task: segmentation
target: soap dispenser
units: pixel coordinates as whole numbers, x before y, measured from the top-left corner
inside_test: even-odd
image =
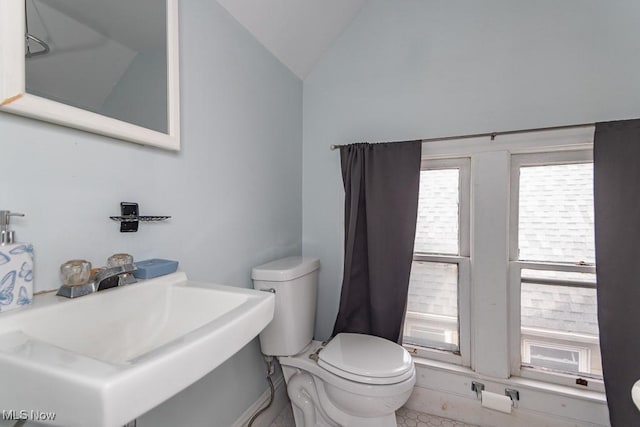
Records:
[[[9,212],[11,211],[0,210],[0,313],[24,306],[30,304],[33,299],[33,248],[31,244],[25,243],[15,243],[15,237],[14,233],[10,228],[10,218],[13,216],[24,216],[24,214]]]

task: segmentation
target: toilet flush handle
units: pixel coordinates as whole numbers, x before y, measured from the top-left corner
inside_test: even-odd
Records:
[[[276,291],[274,288],[273,288],[269,288],[265,289],[259,289],[260,291],[274,293],[275,295]]]

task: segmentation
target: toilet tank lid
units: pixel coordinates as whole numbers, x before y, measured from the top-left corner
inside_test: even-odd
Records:
[[[313,258],[297,256],[293,256],[276,260],[253,268],[252,271],[252,279],[255,280],[280,282],[292,280],[310,273],[320,268],[320,263],[318,258]]]

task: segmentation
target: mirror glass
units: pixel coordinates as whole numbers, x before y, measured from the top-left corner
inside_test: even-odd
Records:
[[[31,94],[163,133],[168,133],[167,12],[167,0],[26,0],[27,30],[25,49],[26,93]]]

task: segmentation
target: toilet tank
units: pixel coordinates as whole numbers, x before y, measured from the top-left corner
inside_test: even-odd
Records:
[[[274,356],[287,356],[294,355],[302,351],[312,340],[314,331],[318,278],[320,263],[317,258],[308,258],[296,256],[276,260],[259,266],[252,269],[252,277],[255,290],[275,290],[275,312],[273,320],[260,334],[260,341],[263,354]]]

